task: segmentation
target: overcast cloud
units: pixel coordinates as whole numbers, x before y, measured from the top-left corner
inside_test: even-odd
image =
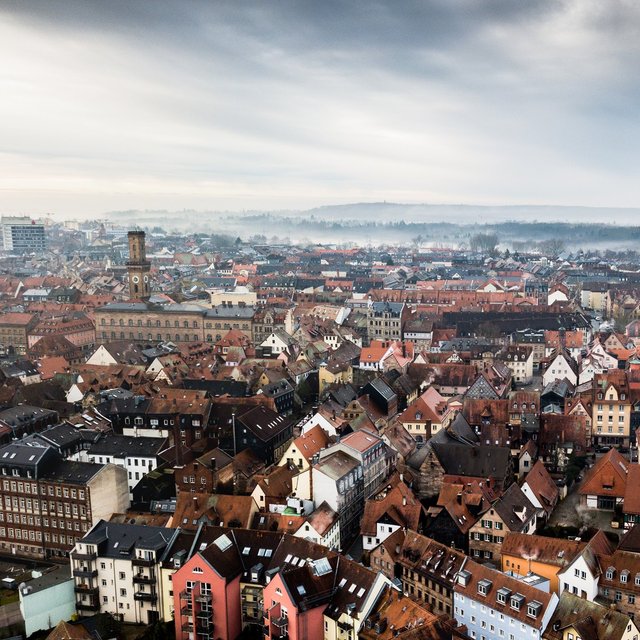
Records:
[[[83,215],[115,209],[192,207],[201,209],[300,208],[329,203],[365,201],[613,206],[640,206],[640,2],[608,0],[542,1],[417,0],[413,2],[258,1],[74,0],[47,2],[0,2],[0,211]]]

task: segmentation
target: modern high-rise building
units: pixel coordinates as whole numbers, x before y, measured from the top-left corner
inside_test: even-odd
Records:
[[[146,259],[145,236],[145,232],[138,230],[128,232],[129,252],[129,260],[127,261],[129,285],[129,294],[130,298],[144,300],[150,298],[150,262]]]
[[[44,225],[37,223],[27,216],[17,217],[11,217],[3,216],[1,222],[3,237],[3,246],[4,250],[20,254],[44,251],[46,246]]]

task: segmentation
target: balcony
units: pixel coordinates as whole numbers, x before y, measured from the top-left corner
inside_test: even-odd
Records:
[[[195,616],[199,619],[208,619],[212,618],[213,614],[213,610],[199,610]]]
[[[138,601],[151,602],[156,602],[158,598],[157,593],[150,593],[139,591],[134,593],[134,599]]]
[[[80,560],[90,562],[96,560],[97,556],[96,552],[88,552],[84,553],[76,552],[72,552],[71,555],[72,559]]]
[[[84,568],[77,568],[73,569],[73,576],[81,578],[96,578],[98,574],[97,569],[91,569],[86,567]]]
[[[188,622],[184,623],[183,623],[181,628],[183,632],[185,632],[192,633],[194,629],[193,624]]]
[[[199,603],[211,603],[212,601],[212,594],[208,593],[207,594],[203,593],[200,593],[195,597],[195,601]]]
[[[208,621],[200,621],[196,623],[196,633],[201,634],[208,634],[213,632],[214,626],[212,622]]]
[[[132,559],[132,565],[135,566],[150,567],[155,566],[156,562],[154,559],[148,559],[136,557]]]
[[[188,604],[184,606],[183,606],[180,611],[182,616],[188,616],[192,615],[193,611],[191,606],[192,605]]]
[[[92,587],[88,585],[84,584],[74,585],[74,591],[75,593],[98,596],[98,587]]]
[[[90,611],[95,612],[99,611],[100,607],[100,603],[93,601],[95,602],[76,602],[75,606],[77,611]]]
[[[133,580],[133,584],[144,584],[151,585],[156,583],[155,577],[145,576],[147,575],[137,574],[139,575],[134,575]]]
[[[272,620],[271,619],[271,624],[276,627],[278,628],[282,628],[287,627],[288,623],[288,617],[286,616],[281,616]]]

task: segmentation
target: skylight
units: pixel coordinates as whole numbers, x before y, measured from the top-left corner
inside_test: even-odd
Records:
[[[217,538],[214,542],[219,549],[223,552],[227,550],[232,546],[232,542],[226,534],[223,534]]]
[[[313,570],[316,576],[320,576],[325,575],[331,572],[331,566],[327,558],[320,558],[313,563]]]

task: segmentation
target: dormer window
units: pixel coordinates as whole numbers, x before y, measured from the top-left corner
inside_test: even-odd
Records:
[[[613,580],[615,570],[613,567],[609,567],[606,572],[606,579],[609,580]]]
[[[522,605],[525,599],[521,594],[516,594],[511,596],[510,603],[510,607],[516,611],[520,611]]]
[[[542,604],[536,601],[533,601],[528,604],[527,609],[527,614],[529,617],[536,618],[538,615],[542,607]]]
[[[504,588],[500,588],[497,592],[497,602],[501,604],[506,604],[511,592],[508,588],[502,587]]]
[[[635,581],[634,581],[636,586],[640,586],[640,573],[637,573],[635,577]]]
[[[467,586],[471,577],[471,573],[465,570],[458,572],[457,580],[458,584],[462,586]]]
[[[479,594],[486,596],[490,589],[491,589],[492,583],[491,581],[484,579],[480,581],[479,581],[477,586],[477,590]]]
[[[620,577],[620,582],[626,584],[628,581],[628,577],[630,572],[627,570],[625,570],[621,572]]]

